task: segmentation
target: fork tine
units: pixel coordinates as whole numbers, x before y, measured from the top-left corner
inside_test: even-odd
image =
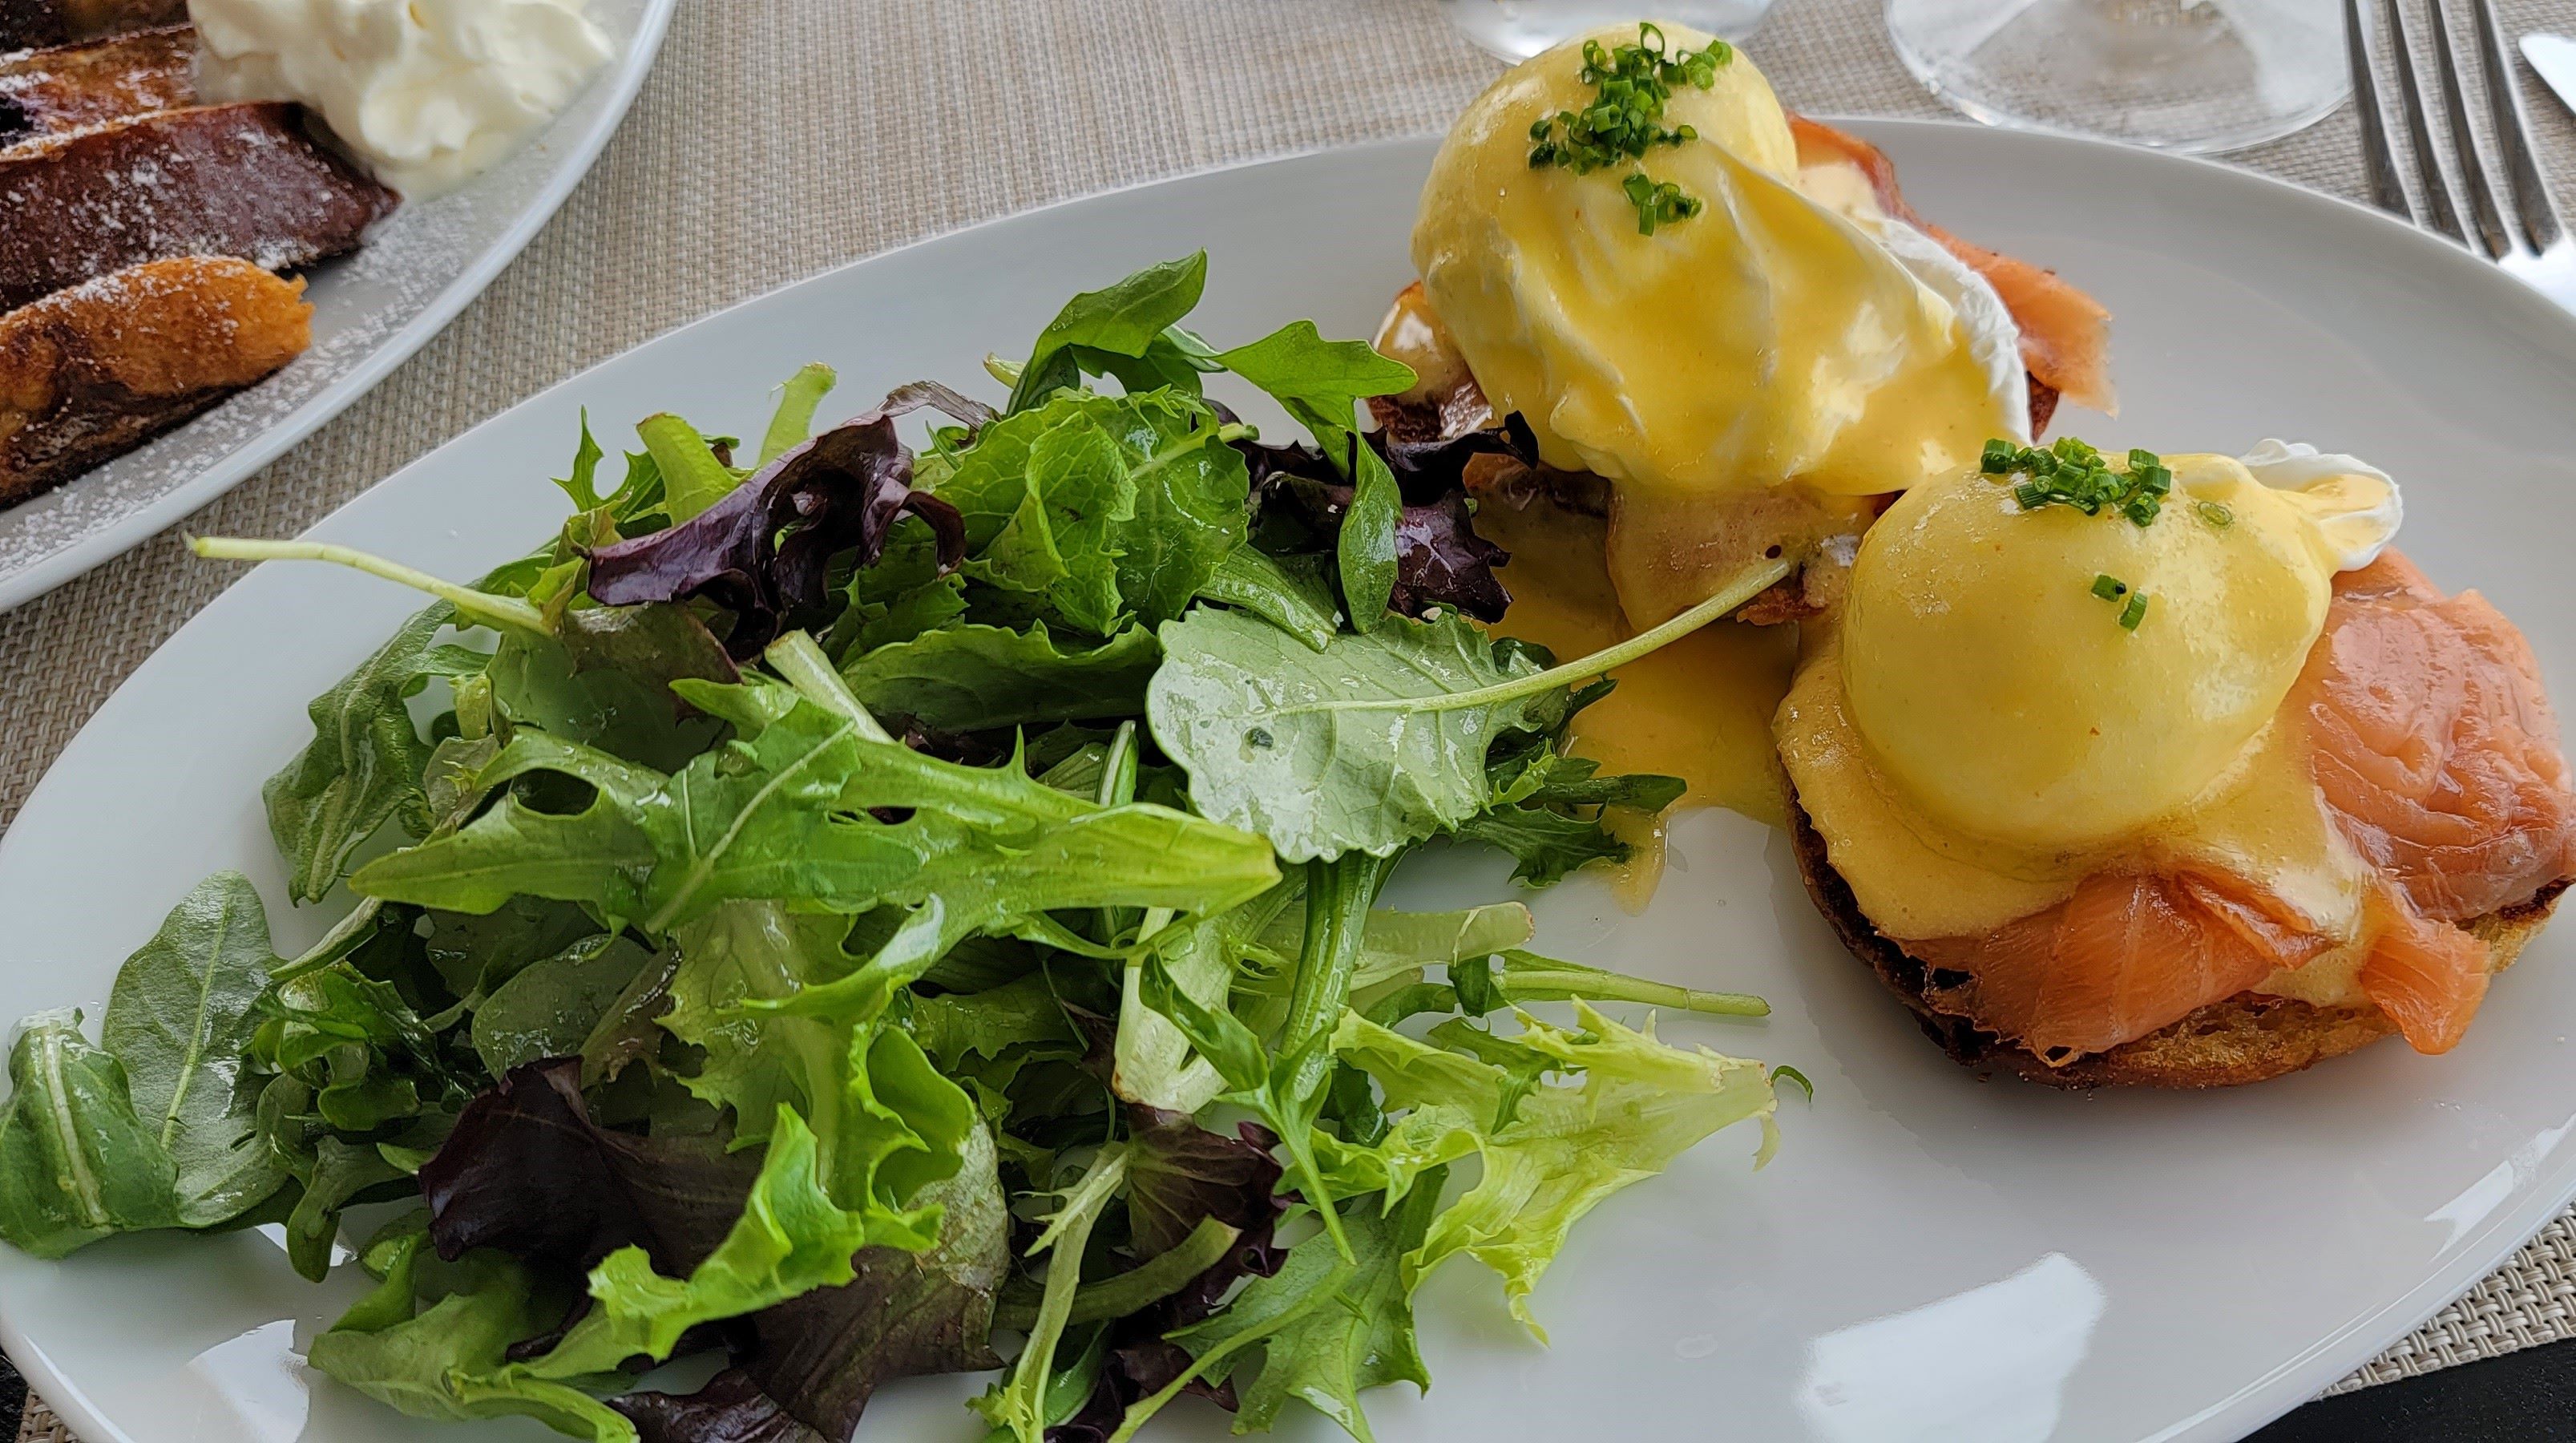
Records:
[[[2491,257],[2500,258],[2515,251],[2519,241],[2499,211],[2469,119],[2466,102],[2442,0],[2432,0],[2429,6],[2432,36],[2447,122],[2476,229]]]
[[[2468,238],[2461,223],[2448,175],[2440,165],[2430,134],[2424,91],[2415,72],[2412,39],[2398,0],[2382,0],[2383,33],[2394,60],[2396,82],[2411,150],[2430,214],[2423,223],[2465,244]]]
[[[2502,47],[2501,34],[2490,0],[2474,0],[2484,81],[2508,188],[2528,241],[2535,250],[2547,249],[2564,237],[2564,228],[2534,155],[2518,81]]]
[[[2416,219],[2391,150],[2384,111],[2378,96],[2375,71],[2370,55],[2359,0],[2344,0],[2345,22],[2356,112],[2360,126],[2365,163],[2374,202],[2385,210],[2411,221]]]

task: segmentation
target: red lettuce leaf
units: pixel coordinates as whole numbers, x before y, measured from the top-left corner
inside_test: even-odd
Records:
[[[823,1443],[823,1437],[790,1414],[745,1370],[731,1368],[718,1374],[693,1394],[638,1392],[607,1400],[609,1405],[635,1425],[641,1443]]]
[[[788,626],[817,617],[828,605],[827,571],[831,557],[855,548],[859,566],[871,566],[881,557],[892,524],[905,513],[921,517],[937,539],[940,572],[950,571],[963,559],[964,525],[954,506],[913,488],[913,453],[895,436],[894,417],[925,406],[985,415],[975,403],[931,383],[917,383],[892,393],[881,406],[784,452],[706,511],[666,530],[600,547],[590,555],[589,595],[605,605],[622,606],[705,598],[734,613],[735,624],[725,644],[733,657],[751,657]]]

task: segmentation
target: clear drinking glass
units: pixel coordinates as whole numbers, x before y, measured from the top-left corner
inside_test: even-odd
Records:
[[[1573,36],[1603,27],[1646,19],[1689,26],[1732,40],[1742,39],[1756,27],[1770,8],[1773,0],[1442,0],[1443,7],[1461,31],[1487,50],[1510,60],[1523,60]]]
[[[1896,49],[1910,70],[1945,101],[1971,117],[1993,124],[2092,135],[2192,154],[2236,150],[2294,133],[2334,110],[2350,90],[2339,0],[1886,0],[1886,20]]]

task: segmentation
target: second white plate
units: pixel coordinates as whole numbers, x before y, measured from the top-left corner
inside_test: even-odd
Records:
[[[282,371],[174,431],[17,506],[0,509],[0,611],[18,605],[129,549],[241,483],[354,402],[439,332],[513,260],[578,185],[634,100],[660,49],[677,0],[592,0],[590,11],[612,40],[614,58],[573,103],[508,159],[455,192],[424,202],[406,202],[355,254],[318,264],[305,273],[314,314],[312,348]]]

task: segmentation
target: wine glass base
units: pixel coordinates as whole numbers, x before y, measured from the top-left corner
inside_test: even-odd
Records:
[[[2334,7],[2284,4],[2221,7],[2203,0],[2036,0],[1995,23],[1993,6],[1962,7],[1957,0],[1888,0],[1889,33],[1902,62],[1937,98],[1974,120],[1999,126],[2097,137],[2182,153],[2205,154],[2244,149],[2296,133],[2337,109],[2350,91]]]

